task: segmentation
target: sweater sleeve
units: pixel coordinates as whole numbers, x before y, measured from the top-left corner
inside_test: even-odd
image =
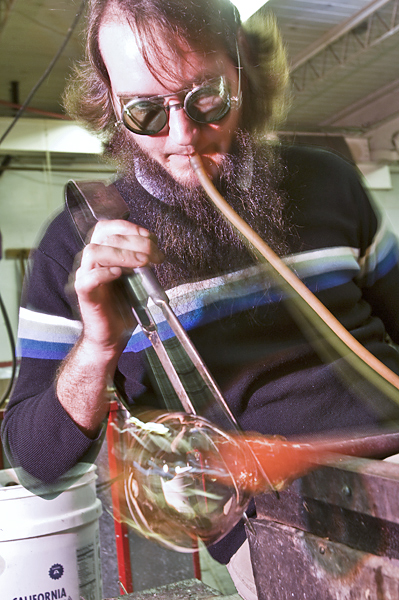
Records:
[[[68,291],[68,280],[79,246],[66,214],[62,212],[50,225],[39,246],[33,253],[31,258],[20,311],[18,338],[18,353],[20,357],[20,366],[18,378],[5,414],[2,432],[2,438],[8,459],[13,467],[18,469],[25,481],[31,482],[28,487],[32,487],[36,479],[45,483],[53,482],[79,462],[92,463],[100,447],[103,431],[96,440],[90,439],[80,430],[61,405],[56,395],[54,383],[58,367],[80,336],[81,324],[78,318],[73,297]]]
[[[362,292],[363,298],[370,306],[372,315],[381,319],[387,333],[395,343],[399,343],[399,305],[394,299],[398,297],[399,289],[399,260],[398,241],[391,229],[386,216],[376,203],[369,191],[365,186],[360,174],[354,167],[348,175],[348,189],[352,198],[354,214],[353,222],[356,223],[359,254],[358,261],[360,270],[355,280]]]
[[[399,294],[399,252],[396,236],[390,231],[384,218],[380,218],[376,232],[360,261],[361,270],[359,278],[359,284],[362,289],[365,300],[371,305],[373,314],[379,317],[384,323],[387,333],[395,343],[399,345],[399,307],[395,299]]]
[[[296,199],[292,207],[295,223],[299,231],[298,240],[306,246],[297,250],[321,248],[338,247],[351,249],[356,257],[358,270],[353,276],[353,282],[361,292],[363,298],[370,306],[372,315],[381,319],[388,334],[394,342],[399,343],[399,307],[395,299],[399,290],[399,260],[397,239],[390,229],[385,218],[372,198],[356,168],[341,157],[328,151],[310,147],[292,147],[285,150],[288,160],[287,190],[290,197]],[[335,308],[326,304],[331,311]],[[329,292],[327,302],[331,300]]]

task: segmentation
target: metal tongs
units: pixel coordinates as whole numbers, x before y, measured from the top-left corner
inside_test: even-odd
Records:
[[[206,398],[215,401],[228,421],[229,428],[239,429],[238,425],[219,389],[189,337],[170,306],[168,297],[150,267],[141,267],[134,269],[133,274],[121,277],[135,317],[143,332],[150,342],[185,412],[192,414],[198,414],[195,398],[195,394],[190,397],[185,385],[184,379],[178,371],[177,364],[193,365],[197,380],[199,375],[202,385],[202,402]],[[88,234],[99,220],[108,219],[129,219],[129,208],[113,184],[106,186],[101,182],[76,182],[72,180],[67,183],[65,194],[66,205],[78,232],[83,244],[87,243]],[[166,321],[179,343],[178,349],[166,348],[159,334],[157,325],[150,311],[150,299],[161,311]]]

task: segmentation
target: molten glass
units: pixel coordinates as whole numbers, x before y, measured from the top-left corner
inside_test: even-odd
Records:
[[[250,498],[249,492],[237,482],[234,471],[246,468],[247,459],[245,448],[224,432],[201,417],[180,413],[171,413],[155,416],[149,412],[150,421],[145,422],[131,417],[122,431],[125,441],[123,461],[125,467],[124,488],[128,513],[122,516],[123,520],[146,537],[154,539],[163,545],[181,551],[190,552],[194,550],[199,537],[206,544],[214,543],[223,537],[241,518]],[[226,443],[229,449],[227,458],[219,451]]]
[[[184,413],[157,413],[150,411],[137,418],[128,416],[118,433],[123,443],[119,449],[119,459],[123,476],[123,501],[119,504],[126,507],[119,517],[144,536],[174,550],[190,552],[196,549],[198,538],[208,545],[217,542],[241,519],[251,496],[282,488],[317,467],[337,459],[337,453],[355,456],[386,455],[399,449],[399,434],[346,439],[328,438],[296,442],[277,436],[264,436],[254,433],[225,432],[201,417]]]

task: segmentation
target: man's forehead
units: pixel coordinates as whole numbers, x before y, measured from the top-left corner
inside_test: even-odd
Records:
[[[171,40],[166,41],[160,36],[157,40],[157,47],[146,46],[145,41],[139,40],[137,35],[126,20],[122,21],[113,19],[104,21],[99,32],[99,43],[101,53],[108,70],[119,69],[125,80],[134,79],[134,74],[141,72],[150,72],[156,81],[164,85],[165,89],[173,91],[195,84],[216,76],[224,74],[227,62],[232,62],[224,51],[212,51],[191,47],[187,42],[176,38],[175,48],[170,44]],[[123,95],[137,90],[121,90]]]
[[[131,57],[136,56],[137,53],[151,57],[154,61],[162,59],[166,60],[175,58],[178,53],[189,58],[190,54],[197,55],[203,54],[205,56],[212,53],[206,44],[193,43],[170,30],[166,30],[155,23],[148,23],[148,28],[144,31],[137,30],[132,25],[127,18],[117,14],[113,14],[102,20],[99,30],[99,36],[100,50],[104,39],[114,35],[114,42],[122,36],[125,41],[125,47],[127,54]]]

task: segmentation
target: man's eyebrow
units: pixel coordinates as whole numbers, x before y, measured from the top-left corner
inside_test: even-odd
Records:
[[[122,92],[117,94],[117,97],[123,100],[127,100],[141,98],[146,98],[144,99],[162,97],[185,91],[190,89],[201,85],[218,77],[217,75],[209,73],[204,73],[188,81],[176,90],[175,91],[171,91],[165,94],[148,94],[142,93]]]
[[[127,98],[146,97],[151,97],[156,95],[157,94],[146,93],[136,92],[127,90],[127,91],[118,92],[116,95],[121,98]]]
[[[161,98],[165,97],[165,94],[144,94],[120,93],[122,94],[117,94],[117,97],[122,101],[130,100],[143,99],[152,99]],[[172,95],[175,93],[179,93],[177,92],[170,92],[170,94],[166,94],[166,96],[168,95]]]
[[[119,98],[122,100],[128,99],[143,98],[149,98],[154,96],[152,95],[151,95],[132,93],[122,92],[124,93],[118,93],[117,96]]]

